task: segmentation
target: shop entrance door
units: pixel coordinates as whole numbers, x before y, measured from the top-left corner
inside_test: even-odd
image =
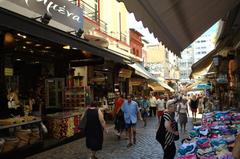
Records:
[[[49,79],[46,79],[45,82],[46,98],[46,108],[62,108],[64,97],[64,91],[65,83],[64,78],[53,78]]]

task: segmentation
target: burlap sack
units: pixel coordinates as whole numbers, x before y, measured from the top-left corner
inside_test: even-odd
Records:
[[[235,159],[240,159],[240,134],[239,134],[235,142],[234,148],[233,149],[232,154],[234,158]]]

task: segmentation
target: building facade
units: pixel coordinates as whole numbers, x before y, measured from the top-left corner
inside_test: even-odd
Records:
[[[180,76],[180,80],[182,83],[186,83],[190,82],[189,76],[191,72],[191,67],[194,62],[194,57],[193,50],[194,50],[192,45],[191,45],[185,49],[182,53],[181,55],[182,57],[179,61]]]
[[[180,81],[184,83],[187,83],[192,81],[189,78],[189,77],[191,73],[191,66],[196,62],[206,55],[215,48],[215,42],[214,38],[215,36],[215,32],[211,31],[208,31],[206,32],[196,40],[188,47],[184,50],[183,51],[181,54],[182,57],[179,62],[180,74]]]

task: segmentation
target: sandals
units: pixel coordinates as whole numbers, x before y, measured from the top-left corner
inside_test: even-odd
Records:
[[[136,138],[133,138],[133,144],[136,144]]]
[[[134,144],[131,143],[130,142],[127,146],[128,149],[130,147]]]

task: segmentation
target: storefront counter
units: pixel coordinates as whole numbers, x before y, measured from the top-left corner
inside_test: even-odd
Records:
[[[54,138],[57,139],[62,139],[68,137],[74,136],[76,134],[80,132],[78,126],[79,126],[79,122],[82,112],[83,111],[78,111],[80,112],[61,112],[53,114],[49,114],[46,116],[47,126],[49,132],[49,136]]]

